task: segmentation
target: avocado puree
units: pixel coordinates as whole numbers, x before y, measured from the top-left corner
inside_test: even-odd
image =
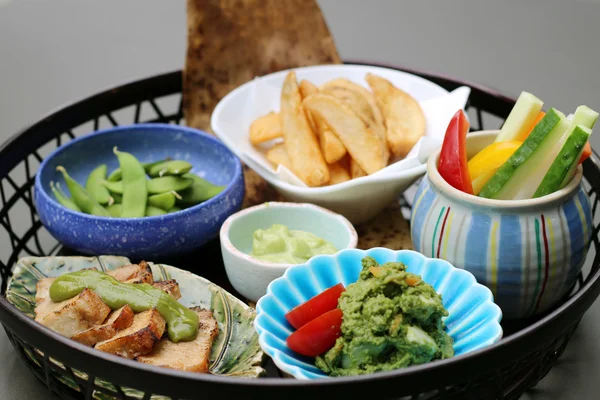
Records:
[[[268,262],[297,264],[306,262],[313,256],[321,254],[333,254],[338,251],[332,244],[317,236],[308,232],[297,230],[289,230],[285,225],[275,224],[267,229],[259,229],[254,232],[253,237],[253,244],[251,256],[257,259]]]
[[[422,281],[418,275],[406,272],[406,266],[398,262],[389,262],[379,266],[372,257],[365,257],[362,261],[362,269],[358,281],[349,285],[339,299],[338,307],[343,311],[343,321],[341,327],[342,335],[331,350],[316,358],[316,366],[331,376],[348,376],[393,370],[415,364],[422,364],[433,360],[448,358],[454,356],[453,340],[444,330],[445,326],[441,318],[449,314],[443,307],[441,296],[428,284]]]
[[[172,342],[187,341],[194,340],[197,334],[199,319],[197,314],[182,305],[167,293],[148,284],[129,284],[120,282],[109,275],[95,270],[83,270],[66,274],[56,278],[49,289],[50,299],[55,302],[67,300],[77,295],[87,288],[93,290],[113,311],[128,304],[134,312],[140,312],[155,308],[166,321],[168,336]]]

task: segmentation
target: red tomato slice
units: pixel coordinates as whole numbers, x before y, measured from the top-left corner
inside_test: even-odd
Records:
[[[338,299],[345,290],[342,283],[340,283],[327,289],[304,303],[297,306],[287,313],[285,316],[287,320],[295,329],[299,329],[304,325],[327,312],[338,307]]]
[[[290,349],[304,356],[315,357],[325,352],[334,346],[337,338],[341,337],[342,311],[336,308],[329,311],[306,324],[292,334],[287,338],[286,342]]]
[[[459,190],[469,194],[473,194],[472,182],[468,170],[468,163],[466,149],[466,138],[469,128],[469,124],[462,110],[459,110],[452,118],[447,128],[440,154],[438,166],[438,171],[448,184]]]

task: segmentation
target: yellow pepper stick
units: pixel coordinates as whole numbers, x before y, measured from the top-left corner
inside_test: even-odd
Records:
[[[477,195],[490,178],[494,175],[500,166],[505,163],[508,159],[520,146],[523,143],[519,141],[504,141],[493,143],[482,150],[473,157],[468,163],[468,169],[472,182],[474,194]]]

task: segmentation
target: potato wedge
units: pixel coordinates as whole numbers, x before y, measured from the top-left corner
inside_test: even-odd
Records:
[[[350,180],[350,175],[347,169],[340,160],[337,162],[329,165],[329,169],[331,178],[329,184],[331,185],[341,183]]]
[[[329,94],[337,98],[347,105],[366,123],[369,128],[379,136],[382,140],[386,140],[385,124],[383,116],[372,93],[363,87],[344,78],[339,78],[330,81],[322,85],[320,89],[322,93]]]
[[[376,99],[385,119],[386,127],[386,136],[388,145],[390,149],[395,156],[402,157],[406,156],[418,140],[425,134],[426,124],[424,115],[418,102],[411,96],[407,93],[397,88],[389,81],[381,77],[369,73],[366,77],[367,82],[373,91]]]
[[[325,160],[328,164],[332,164],[340,160],[347,152],[345,147],[338,137],[325,125],[319,119],[315,119],[310,112],[306,112],[311,127],[318,137],[321,150]],[[317,86],[306,80],[302,80],[300,83],[300,91],[303,99],[311,95],[319,92]]]
[[[278,143],[269,149],[266,154],[266,158],[277,167],[280,164],[293,171],[293,170],[290,158],[288,154],[284,143]]]
[[[282,88],[280,113],[285,144],[287,152],[290,158],[293,170],[307,185],[312,187],[321,186],[329,182],[330,177],[328,167],[322,155],[316,135],[311,129],[304,111],[295,72],[292,71],[287,75]]]
[[[351,159],[350,162],[350,168],[349,166],[350,174],[351,178],[353,179],[365,176],[367,175],[366,173],[354,159]]]
[[[257,119],[251,124],[250,129],[249,139],[252,145],[257,145],[283,136],[281,125],[280,117],[279,113],[272,112]]]
[[[304,107],[325,123],[340,139],[353,159],[360,165],[363,170],[369,174],[373,173],[385,167],[387,163],[387,158],[388,150],[384,142],[374,133],[365,124],[350,108],[334,97],[329,95],[319,93],[307,97],[303,102]]]

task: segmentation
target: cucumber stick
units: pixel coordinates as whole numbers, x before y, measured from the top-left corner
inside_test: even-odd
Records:
[[[572,177],[569,173],[575,170],[578,164],[585,145],[587,142],[592,132],[590,128],[579,125],[572,132],[568,137],[544,178],[535,192],[533,197],[539,197],[547,195],[556,191],[565,186],[569,182]]]
[[[531,172],[535,170],[536,166],[535,162],[539,160],[540,156],[531,157],[537,153],[541,154],[565,132],[569,124],[564,115],[558,110],[551,108],[528,136],[523,143],[496,172],[484,186],[479,194],[480,197],[499,199],[512,199],[517,193],[520,187],[527,185],[526,180]]]
[[[500,132],[496,138],[496,142],[512,140],[521,140],[528,132],[541,110],[544,103],[538,98],[532,94],[527,92],[522,92],[502,127]]]
[[[579,106],[572,118],[571,121],[565,120],[568,124],[568,128],[560,135],[556,132],[557,136],[549,136],[544,141],[542,152],[536,151],[532,156],[533,158],[529,165],[532,166],[527,175],[527,183],[521,185],[512,195],[512,199],[529,199],[533,197],[535,192],[550,169],[567,139],[573,132],[577,126],[580,126],[591,129],[595,124],[598,117],[597,113],[585,106]]]

